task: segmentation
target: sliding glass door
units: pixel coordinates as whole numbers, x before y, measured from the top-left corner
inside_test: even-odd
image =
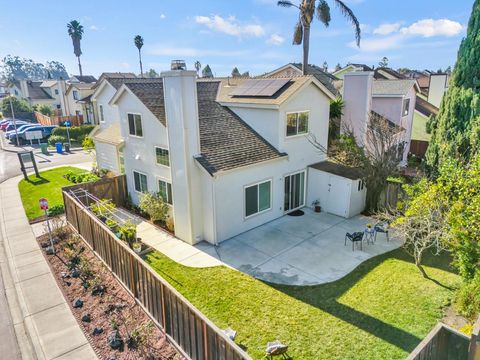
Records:
[[[284,201],[284,211],[286,212],[294,210],[304,206],[305,204],[305,171],[285,176],[284,181],[285,198]]]

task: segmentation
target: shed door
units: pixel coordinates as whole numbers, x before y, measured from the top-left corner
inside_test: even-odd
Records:
[[[349,204],[350,189],[349,182],[345,179],[335,176],[329,175],[328,188],[327,201],[325,205],[325,211],[332,214],[343,217],[347,217]]]

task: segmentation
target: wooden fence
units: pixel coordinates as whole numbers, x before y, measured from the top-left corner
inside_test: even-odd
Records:
[[[110,177],[106,178],[96,181],[84,183],[63,187],[63,191],[74,191],[80,189],[86,190],[89,193],[100,199],[107,199],[112,200],[115,205],[119,207],[124,207],[126,202],[128,192],[127,190],[126,175],[120,175],[118,176]]]
[[[408,357],[407,360],[465,360],[469,359],[469,337],[441,323],[439,323],[425,338],[414,350]]]
[[[83,120],[83,115],[61,116],[54,116],[50,117],[42,114],[39,112],[35,112],[35,117],[38,123],[42,125],[59,125],[64,122],[64,121],[69,120],[71,124],[71,126],[79,126],[83,125],[84,121]]]
[[[397,204],[402,192],[402,184],[392,182],[388,182],[385,188],[382,192],[379,199],[379,207],[386,209],[397,209]]]
[[[175,345],[182,350],[185,355],[194,360],[231,360],[252,359],[240,347],[233,342],[175,289],[165,280],[161,277],[144,261],[129,248],[125,243],[120,240],[100,221],[86,208],[69,194],[68,189],[63,191],[63,196],[67,221],[73,226],[83,239],[103,261],[106,265],[118,278],[154,321],[166,334]]]
[[[428,141],[416,140],[411,140],[410,145],[410,153],[414,154],[416,157],[421,159],[425,158],[425,155],[428,148],[429,143]]]

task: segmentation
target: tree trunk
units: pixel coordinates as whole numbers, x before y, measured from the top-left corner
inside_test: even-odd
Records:
[[[421,264],[422,256],[420,253],[415,259],[415,264],[421,273],[424,278],[429,278],[426,272]]]
[[[303,75],[307,75],[307,71],[309,54],[309,50],[310,30],[310,25],[305,25],[304,23],[303,46],[303,58],[302,71]]]
[[[80,74],[80,76],[83,76],[82,68],[80,60],[80,56],[77,57],[78,61],[78,65]]]
[[[139,48],[139,59],[141,74],[142,79],[143,77],[143,67],[142,63],[141,52]]]

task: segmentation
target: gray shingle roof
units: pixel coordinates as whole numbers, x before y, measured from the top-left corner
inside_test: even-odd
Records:
[[[166,119],[164,102],[163,81],[161,78],[150,79],[140,78],[135,79],[123,79],[123,82],[159,120],[164,125],[166,125]]]
[[[346,178],[353,180],[361,179],[363,176],[362,170],[358,168],[348,167],[344,165],[326,160],[328,161],[324,161],[308,166],[310,167],[322,171]]]
[[[83,76],[78,75],[74,75],[71,77],[73,77],[79,81],[79,82],[86,83],[93,83],[97,81],[97,80],[94,76],[90,75],[81,75]]]
[[[336,76],[324,71],[317,65],[309,64],[307,68],[307,75],[313,75],[319,81],[331,92],[335,95],[339,95],[338,91],[333,84],[334,81],[339,80]],[[302,63],[290,63],[294,66],[301,70],[302,68]]]
[[[415,80],[375,80],[373,83],[373,95],[402,95],[400,96],[406,95],[415,84]]]
[[[49,100],[54,99],[40,86],[43,82],[41,81],[27,81],[28,94],[30,99],[35,100]]]
[[[218,89],[220,82],[209,81],[207,82],[197,82],[197,92],[199,111],[200,136],[201,156],[196,159],[211,175],[219,171],[228,170],[282,157],[286,155],[281,153],[270,144],[238,116],[228,108],[220,105],[216,100]]]
[[[101,80],[106,80],[117,90],[122,86],[126,79],[137,79],[136,75],[132,73],[123,73],[117,72],[119,73],[102,73],[100,77],[96,83],[95,82],[94,88],[98,87],[103,81]]]

